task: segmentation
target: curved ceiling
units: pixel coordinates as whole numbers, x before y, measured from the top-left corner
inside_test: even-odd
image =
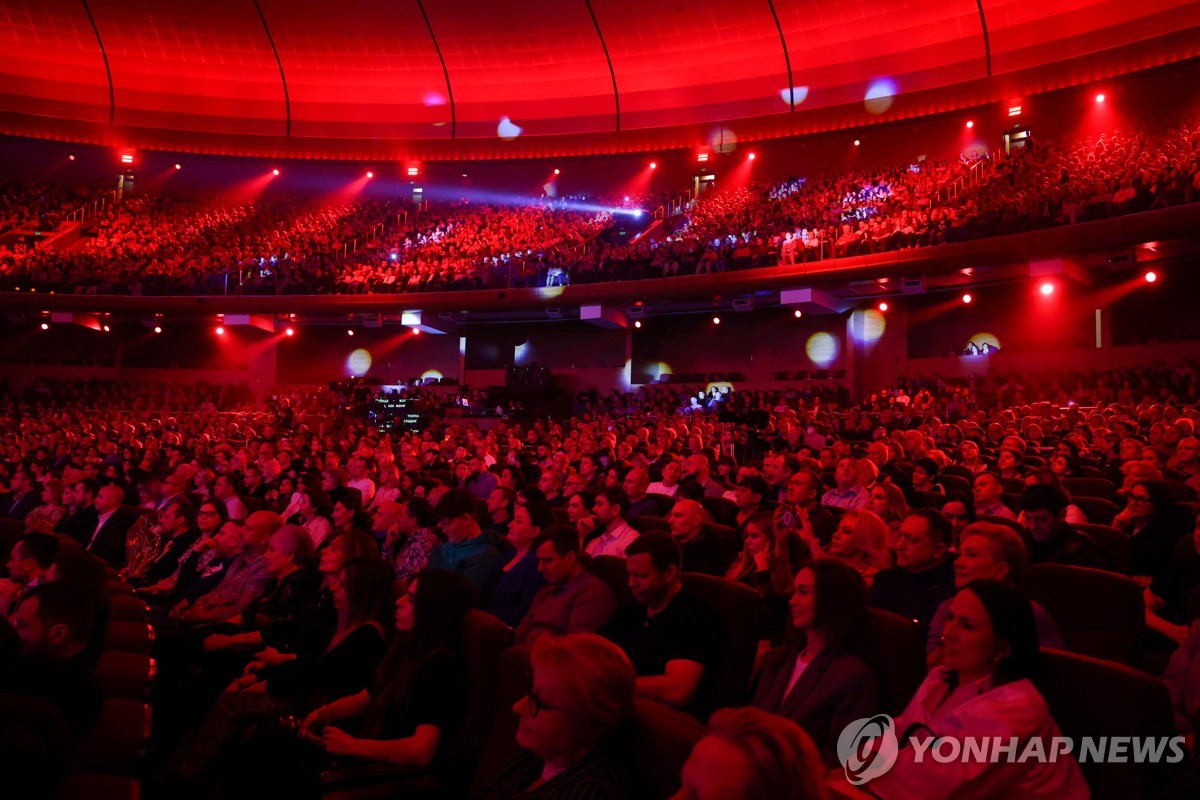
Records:
[[[716,130],[754,139],[930,113],[1118,74],[1200,54],[1200,0],[750,0],[733,3],[726,0],[527,0],[485,3],[478,0],[342,0],[337,4],[306,0],[0,0],[0,131],[81,141],[199,151],[330,157],[502,157],[699,145]]]

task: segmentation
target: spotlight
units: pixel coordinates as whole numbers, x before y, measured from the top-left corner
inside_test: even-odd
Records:
[[[966,293],[962,295],[962,302],[965,304],[969,304],[973,301],[972,294]]]
[[[49,329],[49,324],[45,322],[42,322],[40,328],[41,326],[41,330],[45,331]]]
[[[289,337],[293,336],[294,334],[294,329],[291,327],[289,327],[285,329],[285,335]]]
[[[719,316],[714,316],[712,320],[712,324],[714,325],[718,325],[722,322],[721,321]]]
[[[560,175],[560,169],[556,168],[553,172],[554,175]]]
[[[272,173],[274,176],[278,176],[280,174],[280,170],[278,169],[273,169]]]
[[[354,336],[355,334],[354,330],[350,329],[347,329],[347,335],[350,336]]]
[[[794,311],[794,317],[798,319],[802,317],[802,312],[798,309]]]
[[[748,160],[752,160],[751,161],[755,160],[756,156],[756,154],[752,152],[748,155]]]
[[[73,154],[69,154],[68,158],[71,162],[72,161],[76,160],[76,156],[72,153]]]
[[[626,203],[630,202],[630,196],[624,196],[624,202]]]
[[[880,302],[877,309],[881,312],[886,312],[889,308],[888,302]]]
[[[365,174],[368,179],[373,179],[374,175],[373,171],[369,171]]]
[[[1144,276],[1146,283],[1152,283],[1156,282],[1158,275],[1153,271],[1148,271]]]
[[[411,330],[413,335],[419,335],[421,332],[419,328],[417,327],[412,327]]]
[[[182,166],[180,163],[176,163],[173,167],[177,170],[181,170]]]
[[[1095,103],[1104,103],[1106,99],[1104,93],[1100,93],[1095,96]]]
[[[657,163],[653,161],[649,163],[649,167],[652,171],[653,170],[657,168]]]
[[[1040,291],[1042,295],[1047,296],[1051,295],[1054,291],[1054,284],[1047,282],[1040,285]]]
[[[634,327],[638,329],[642,328],[642,324],[641,320],[635,320],[634,323]]]
[[[215,329],[215,333],[218,335],[224,335],[225,331],[224,327],[220,327],[220,326]]]
[[[974,122],[970,120],[966,122],[966,128],[971,129],[974,127]]]
[[[155,326],[152,331],[156,334],[161,334],[162,330],[161,326]]]
[[[859,139],[855,139],[853,143],[855,147],[860,146],[861,143]]]
[[[110,332],[111,330],[110,326],[106,324],[102,326],[102,330],[105,332]]]

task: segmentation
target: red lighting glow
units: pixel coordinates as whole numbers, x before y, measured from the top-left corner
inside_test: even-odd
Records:
[[[970,304],[973,299],[971,294],[967,293],[962,295],[962,302],[965,304]]]
[[[714,316],[712,320],[712,324],[717,325],[719,325],[721,321],[719,316]]]
[[[155,326],[152,331],[156,334],[161,334],[162,330],[161,326]]]
[[[853,143],[855,147],[860,146],[861,142],[859,139],[855,139]]]
[[[974,122],[970,120],[966,122],[966,128],[971,129],[974,127]]]
[[[44,322],[40,324],[41,330],[45,331],[49,329],[49,324]]]
[[[102,330],[105,332],[110,332],[111,330],[110,326],[106,324],[102,326]]]
[[[182,167],[182,165],[178,163],[177,162],[174,166],[174,167],[176,170],[180,170]]]
[[[889,307],[888,302],[880,302],[878,308],[879,312],[884,312],[888,311]]]
[[[634,323],[634,327],[638,329],[642,328],[642,322],[639,320],[635,320]]]
[[[802,312],[798,309],[794,311],[794,317],[798,319],[802,317]]]
[[[650,161],[649,167],[652,171],[653,170],[657,168],[657,163],[652,161],[651,163]]]
[[[1104,93],[1100,93],[1096,95],[1095,100],[1096,103],[1104,103],[1106,99]]]
[[[225,331],[226,330],[222,327],[217,327],[214,332],[218,335],[224,335]]]
[[[285,329],[285,335],[289,337],[290,337],[294,335],[294,329],[290,327],[289,327]]]
[[[355,334],[353,330],[352,329],[348,329],[347,331],[347,335],[350,336],[354,336]]]
[[[1051,295],[1054,291],[1055,286],[1051,283],[1048,282],[1041,284],[1040,289],[1041,294],[1045,296]]]
[[[1147,283],[1152,283],[1156,282],[1157,278],[1157,273],[1150,271],[1145,274],[1144,278]]]
[[[748,159],[752,161],[753,160],[755,160],[756,156],[756,154],[752,152],[748,155]]]
[[[411,330],[413,335],[419,335],[421,332],[419,328],[415,327],[414,326]]]
[[[368,171],[366,174],[366,178],[370,179],[374,177],[374,175],[373,171]]]
[[[73,154],[69,154],[68,158],[71,162],[72,161],[76,160],[76,156]]]
[[[275,169],[271,172],[274,176],[278,176],[280,174],[280,170],[279,169]]]
[[[560,169],[556,168],[553,172],[554,175],[560,175]]]

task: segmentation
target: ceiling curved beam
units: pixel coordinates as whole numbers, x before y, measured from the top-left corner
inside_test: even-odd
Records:
[[[774,4],[774,0],[767,0],[767,4],[776,27],[778,33],[785,63],[787,78],[789,109],[793,112],[795,111],[795,92],[790,55],[782,27]]]
[[[81,2],[93,31],[100,49],[104,65],[108,83],[110,107],[109,122],[110,125],[115,122],[115,93],[111,69],[107,52],[102,38],[87,0],[81,0]]]
[[[449,74],[440,44],[436,36],[422,0],[416,0],[419,9],[440,62],[446,83],[447,96],[451,117],[451,140],[456,139],[456,111],[453,90]]]
[[[615,107],[615,130],[619,132],[621,128],[620,94],[612,61],[606,41],[590,0],[585,0],[585,4],[593,23],[603,51],[612,82]]]
[[[253,4],[261,22],[268,41],[278,67],[284,97],[286,122],[285,137],[291,138],[292,118],[291,105],[288,85],[283,65],[271,31],[258,0],[253,0]]]
[[[989,34],[985,10],[983,4],[983,0],[976,0],[978,10],[980,18],[981,30],[985,54],[986,72],[988,78],[992,77],[993,73]]]

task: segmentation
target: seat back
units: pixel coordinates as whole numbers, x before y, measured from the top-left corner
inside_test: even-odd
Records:
[[[532,684],[531,650],[529,646],[518,645],[508,648],[501,654],[497,671],[495,710],[489,727],[490,733],[476,771],[470,796],[477,796],[499,774],[506,764],[519,751],[516,742],[517,719],[512,710],[513,705],[530,691]]]
[[[950,467],[947,467],[945,471],[939,476],[938,481],[945,489],[947,495],[956,494],[961,494],[967,497],[971,497],[971,486],[970,479],[957,473],[949,473]],[[968,473],[970,472],[964,468],[959,468]]]
[[[952,464],[942,468],[940,478],[951,477],[955,477],[965,481],[968,489],[974,475],[970,469],[964,466],[957,464]],[[962,488],[955,491],[965,491]]]
[[[96,670],[96,676],[105,697],[145,702],[150,699],[151,687],[155,671],[155,661],[146,654],[116,650],[108,650],[100,654]]]
[[[1130,536],[1112,526],[1089,524],[1076,524],[1072,527],[1090,537],[1116,571],[1126,575],[1131,574],[1132,566],[1132,550]]]
[[[1029,598],[1043,607],[1057,626],[1067,648],[1073,652],[1135,666],[1140,664],[1145,630],[1143,591],[1140,586],[1129,578],[1110,571],[1055,564],[1035,564],[1023,571],[1019,584]]]
[[[657,517],[647,516],[632,516],[626,522],[639,533],[645,533],[651,531],[658,531],[665,532],[669,531],[669,525],[665,519]]]
[[[1171,737],[1174,733],[1172,705],[1165,683],[1149,675],[1122,665],[1064,651],[1043,649],[1041,670],[1036,685],[1046,701],[1052,716],[1065,736],[1073,738],[1078,749],[1081,737]],[[1164,764],[1136,764],[1131,756],[1126,763],[1105,763],[1092,758],[1080,764],[1094,798],[1134,799],[1158,797],[1170,767]]]
[[[698,602],[704,605],[715,614],[722,628],[724,646],[715,672],[710,681],[712,706],[719,708],[743,703],[748,689],[756,655],[761,610],[759,596],[749,587],[720,578],[694,573],[684,573],[683,578],[684,589]]]
[[[614,556],[598,556],[588,559],[586,564],[588,571],[608,585],[619,605],[623,606],[633,602],[633,598],[629,585],[628,573],[625,559]]]
[[[632,746],[634,783],[640,790],[639,796],[645,800],[667,800],[679,790],[682,768],[696,743],[706,735],[706,728],[690,716],[659,703],[643,698],[637,698]]]
[[[914,490],[912,493],[912,507],[923,509],[939,509],[946,503],[946,495],[939,493]]]
[[[1079,497],[1072,497],[1072,501],[1087,517],[1089,524],[1111,526],[1113,520],[1119,511],[1117,505],[1110,500],[1099,498],[1081,496]]]
[[[1183,481],[1171,480],[1167,480],[1166,486],[1171,495],[1177,502],[1186,503],[1196,502],[1198,493],[1193,487]]]
[[[909,702],[926,675],[925,643],[918,625],[911,620],[891,612],[869,608],[867,647],[864,658],[880,680],[880,702],[884,711],[894,715],[900,713]]]
[[[149,706],[137,701],[106,697],[99,717],[93,727],[75,744],[70,757],[70,772],[87,772],[136,777],[138,768],[144,756],[150,732],[151,711]]]
[[[1100,498],[1114,502],[1118,499],[1117,488],[1113,482],[1107,479],[1099,477],[1068,477],[1062,479],[1063,487],[1076,502],[1078,498],[1085,497]]]
[[[733,528],[737,528],[737,506],[733,501],[723,497],[704,497],[701,502],[706,511],[710,514],[715,523]]]
[[[104,639],[104,650],[148,655],[153,645],[154,637],[153,628],[145,622],[123,621],[111,621],[105,626]]]
[[[651,493],[647,492],[646,497],[653,500],[658,510],[659,516],[664,517],[670,512],[676,501],[671,496],[659,493]]]
[[[712,523],[706,523],[703,529],[704,535],[714,540],[720,545],[722,556],[729,565],[736,558],[742,547],[741,537],[735,529],[731,527]]]
[[[444,763],[452,766],[445,777],[456,785],[465,788],[472,778],[472,772],[455,767],[478,764],[483,753],[496,712],[500,660],[503,652],[513,644],[513,632],[496,617],[473,608],[463,619],[462,647],[468,683],[466,695],[466,711],[461,724],[444,752]]]

